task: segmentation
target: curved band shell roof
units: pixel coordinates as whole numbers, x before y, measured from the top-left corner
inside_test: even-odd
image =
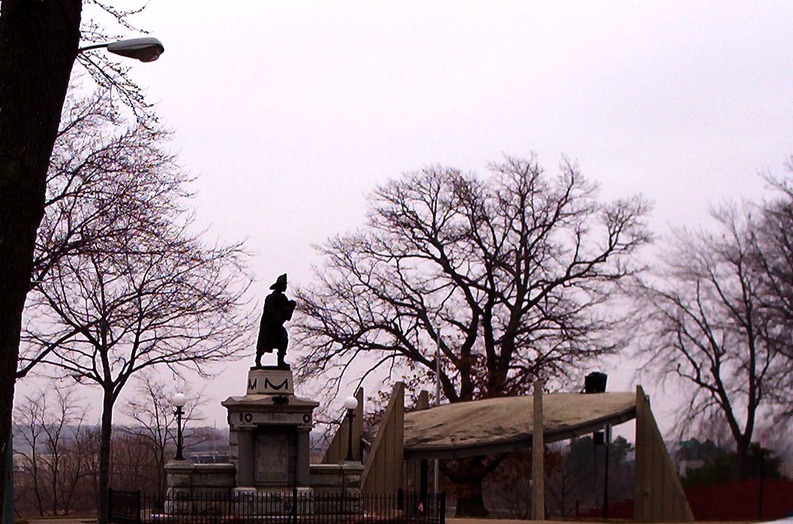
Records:
[[[444,405],[404,414],[404,454],[406,459],[450,458],[508,451],[531,445],[533,425],[533,396],[523,396],[488,399]],[[636,393],[604,393],[590,394],[568,393],[543,394],[544,439],[546,443],[567,439],[593,432],[607,425],[615,425],[636,417]]]

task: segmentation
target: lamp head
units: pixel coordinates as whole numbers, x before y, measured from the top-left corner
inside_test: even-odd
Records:
[[[131,58],[137,59],[143,62],[151,62],[157,60],[164,51],[164,46],[157,38],[149,37],[136,38],[121,40],[111,43],[107,45],[107,50],[112,53]]]
[[[186,397],[183,393],[179,392],[173,396],[172,401],[173,406],[180,408],[184,407],[186,405],[187,399]]]
[[[358,401],[356,397],[352,396],[348,397],[344,400],[344,406],[346,409],[351,411],[356,409],[358,405]]]

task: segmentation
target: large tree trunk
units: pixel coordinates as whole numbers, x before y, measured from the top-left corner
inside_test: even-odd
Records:
[[[487,517],[489,513],[484,504],[482,489],[482,481],[497,468],[504,458],[503,454],[497,455],[477,456],[441,462],[441,468],[443,472],[452,483],[457,503],[456,510],[456,517]]]
[[[36,233],[43,215],[47,167],[56,136],[73,63],[78,50],[81,7],[81,0],[38,1],[24,0],[2,0],[0,7],[0,458],[6,455],[10,430],[22,315],[30,280]],[[4,487],[6,475],[6,460],[0,460],[0,488]]]
[[[103,409],[101,419],[100,452],[99,463],[99,488],[97,514],[99,524],[106,524],[108,521],[108,499],[110,484],[111,456],[112,422],[114,400],[112,392],[105,390],[103,397]]]
[[[732,470],[732,476],[734,481],[741,481],[746,479],[748,475],[748,460],[750,443],[750,439],[742,435],[738,440],[736,444],[736,455]]]
[[[485,518],[490,515],[484,503],[481,483],[483,478],[472,478],[462,482],[455,483],[454,488],[456,499],[456,517],[477,518]]]

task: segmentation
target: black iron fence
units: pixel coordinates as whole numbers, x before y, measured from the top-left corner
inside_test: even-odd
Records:
[[[347,491],[327,493],[297,489],[285,492],[279,491],[262,492],[251,490],[218,491],[198,493],[174,493],[171,498],[164,498],[139,492],[109,490],[109,522],[119,524],[185,524],[190,523],[213,524],[339,524],[357,523],[410,524],[445,524],[445,493],[420,494],[399,492],[394,494],[362,495],[354,491]]]

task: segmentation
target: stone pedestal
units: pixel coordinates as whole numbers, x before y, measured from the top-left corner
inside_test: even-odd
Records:
[[[268,366],[258,368],[251,368],[248,375],[247,390],[248,395],[266,394],[271,395],[294,395],[294,389],[293,378],[291,370]]]
[[[293,487],[306,488],[310,483],[309,463],[310,459],[310,448],[309,433],[313,425],[313,410],[319,405],[316,401],[295,397],[291,370],[273,367],[251,368],[248,376],[246,396],[230,397],[221,404],[227,408],[230,431],[230,450],[232,463],[236,466],[236,487],[241,488],[254,488],[258,491],[284,491]]]
[[[235,475],[235,467],[231,464],[195,464],[186,460],[174,460],[165,465],[165,469],[167,476],[167,489],[164,513],[176,515],[203,514],[213,511],[217,512],[222,504],[212,496],[226,493],[234,487]]]

